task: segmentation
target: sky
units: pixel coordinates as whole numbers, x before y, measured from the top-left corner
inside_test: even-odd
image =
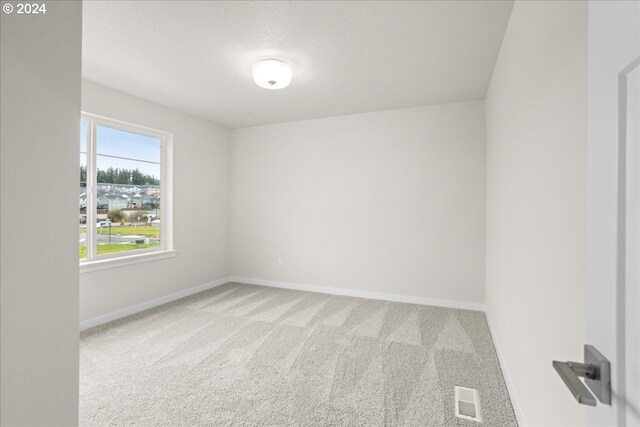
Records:
[[[110,167],[118,168],[137,169],[144,173],[150,174],[157,178],[160,178],[160,161],[161,153],[160,149],[161,143],[160,139],[132,133],[98,125],[96,129],[97,159],[97,165],[98,169],[106,169]],[[81,153],[86,153],[86,149],[88,122],[85,119],[81,120],[80,141],[80,149]],[[101,156],[101,154],[106,155],[112,155],[155,162],[158,164],[147,163]],[[81,154],[80,165],[86,165],[86,154]]]

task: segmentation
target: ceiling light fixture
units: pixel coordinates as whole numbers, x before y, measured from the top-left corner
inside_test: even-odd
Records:
[[[255,83],[262,88],[271,89],[281,89],[286,87],[290,84],[292,77],[292,69],[290,65],[282,61],[274,59],[267,59],[253,63],[252,72]]]

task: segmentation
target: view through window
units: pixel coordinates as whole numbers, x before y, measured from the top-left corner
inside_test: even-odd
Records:
[[[130,125],[123,125],[86,115],[81,120],[80,151],[79,222],[79,257],[81,261],[125,255],[131,251],[156,250],[162,248],[162,222],[163,218],[162,199],[163,146],[165,139],[163,135]]]

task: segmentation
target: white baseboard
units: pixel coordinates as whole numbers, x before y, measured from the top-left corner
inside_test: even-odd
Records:
[[[100,325],[170,302],[228,283],[232,282],[288,289],[363,298],[426,305],[481,311],[485,310],[483,304],[463,301],[438,299],[385,293],[364,291],[342,288],[337,288],[286,282],[275,281],[234,276],[223,278],[161,297],[86,320],[80,322],[79,329],[82,331]]]
[[[518,400],[512,380],[503,355],[488,312],[485,311],[485,315],[487,322],[497,355],[502,372],[507,388],[518,424],[521,427],[525,427],[526,425],[523,412]]]
[[[86,320],[80,322],[80,331],[85,330],[115,320],[170,302],[222,285],[231,282],[231,277],[226,277],[220,279],[187,289],[145,302]]]
[[[365,291],[342,288],[337,288],[313,285],[267,280],[235,276],[231,276],[232,282],[287,289],[346,296],[371,299],[426,305],[481,311],[485,310],[482,303],[453,300],[438,299],[386,293]]]

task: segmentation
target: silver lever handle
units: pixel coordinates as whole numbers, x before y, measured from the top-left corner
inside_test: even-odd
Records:
[[[596,406],[597,402],[596,397],[604,404],[611,404],[610,369],[610,362],[594,347],[590,345],[584,345],[584,351],[585,363],[552,361],[552,364],[572,394],[579,403],[591,406]],[[585,384],[580,380],[580,376],[585,378]],[[595,398],[591,392],[595,393]]]
[[[552,361],[553,366],[578,402],[584,404],[591,406],[596,406],[597,403],[595,398],[579,378],[579,376],[586,376],[589,374],[593,375],[595,372],[595,368],[591,365],[572,362],[566,362]]]

